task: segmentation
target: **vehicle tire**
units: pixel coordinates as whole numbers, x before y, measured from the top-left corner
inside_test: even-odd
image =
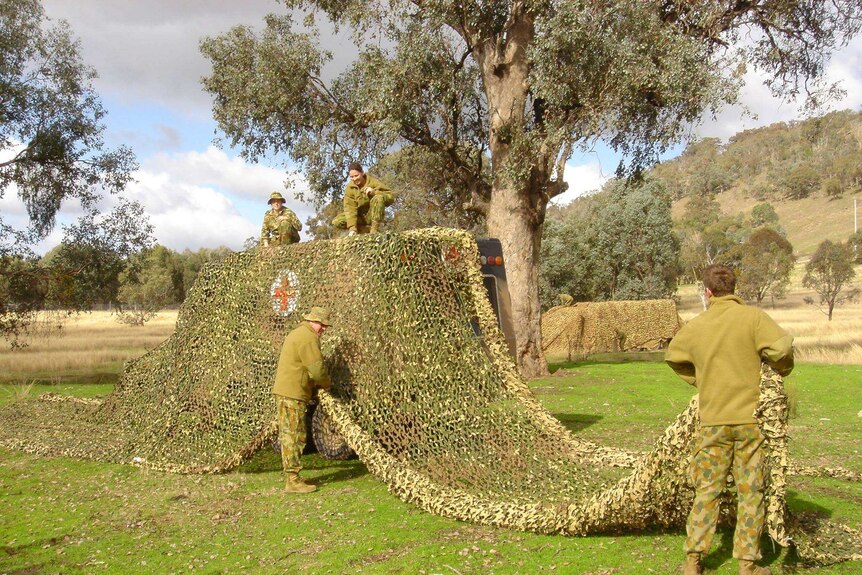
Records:
[[[331,418],[322,406],[318,405],[312,417],[311,424],[311,436],[319,454],[326,459],[333,460],[346,460],[355,456],[355,452],[351,449],[344,439],[337,431]]]

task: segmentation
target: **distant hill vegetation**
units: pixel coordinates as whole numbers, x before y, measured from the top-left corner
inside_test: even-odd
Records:
[[[841,111],[799,122],[780,123],[736,134],[725,144],[713,137],[694,142],[678,157],[655,167],[651,172],[664,183],[674,202],[673,213],[675,218],[681,216],[690,197],[715,197],[725,215],[748,214],[755,205],[767,202],[772,205],[797,255],[811,255],[822,240],[845,241],[854,231],[853,199],[862,200],[862,112]]]

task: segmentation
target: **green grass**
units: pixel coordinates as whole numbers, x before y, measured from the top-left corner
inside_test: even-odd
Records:
[[[430,515],[396,498],[356,460],[330,463],[316,455],[304,456],[305,474],[321,484],[318,493],[288,496],[281,491],[280,460],[272,450],[264,450],[235,472],[210,476],[171,475],[131,467],[64,458],[46,458],[0,449],[0,574],[180,573],[415,574],[517,574],[550,573],[606,575],[674,573],[681,558],[682,530],[583,537],[546,536],[468,524]],[[531,381],[531,388],[551,412],[582,437],[632,450],[645,450],[688,401],[694,391],[658,362],[608,363],[586,362],[562,366],[552,377]],[[790,379],[796,400],[791,452],[800,463],[840,465],[862,472],[858,450],[862,388],[859,366],[801,365]],[[829,479],[793,478],[790,483],[790,508],[811,510],[862,529],[862,486]],[[791,555],[766,545],[766,560],[775,572],[850,575],[862,571],[862,561],[804,570]],[[731,531],[721,531],[706,562],[707,573],[736,574],[731,554]],[[85,396],[106,394],[112,386],[103,384],[33,384],[28,391],[32,394],[48,391]],[[9,402],[22,390],[0,385],[0,401]]]

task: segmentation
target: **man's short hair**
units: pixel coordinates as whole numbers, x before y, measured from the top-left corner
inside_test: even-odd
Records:
[[[358,162],[351,162],[348,166],[348,172],[353,171],[357,171],[361,173],[365,173],[362,165]]]
[[[714,296],[720,297],[733,294],[735,290],[736,278],[733,269],[726,265],[720,264],[711,264],[704,269],[703,276],[704,287],[710,290]]]

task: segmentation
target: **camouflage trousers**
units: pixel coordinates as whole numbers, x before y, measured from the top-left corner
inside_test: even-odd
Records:
[[[269,241],[269,245],[275,246],[278,245],[286,245],[299,242],[300,240],[299,232],[295,228],[291,222],[283,221],[277,227],[274,235]]]
[[[697,492],[686,524],[687,536],[683,549],[687,553],[707,554],[714,536],[719,513],[719,498],[725,488],[728,472],[732,473],[737,491],[737,516],[734,536],[733,553],[734,558],[754,561],[760,559],[760,539],[765,517],[763,453],[762,447],[764,436],[756,424],[722,426],[703,426],[700,430],[696,450],[690,468],[691,477]]]
[[[285,474],[298,473],[302,470],[301,457],[306,442],[306,432],[305,417],[307,404],[302,401],[285,397],[278,395],[274,395],[277,408],[277,419],[283,469]]]
[[[383,221],[385,208],[393,203],[394,199],[394,194],[390,192],[386,192],[377,194],[370,199],[369,203],[359,208],[357,212],[357,230],[361,233],[367,233],[371,223],[375,221],[379,223]],[[342,212],[333,219],[331,223],[335,228],[347,229],[347,224],[346,215]]]

